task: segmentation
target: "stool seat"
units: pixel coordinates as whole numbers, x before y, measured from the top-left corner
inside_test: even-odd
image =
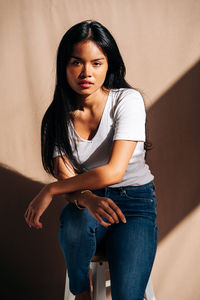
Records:
[[[97,245],[97,247],[95,253],[96,254],[92,257],[91,262],[104,262],[108,261],[107,257],[106,256],[105,246],[104,239]]]
[[[99,262],[99,263],[103,262],[107,262],[107,258],[105,256],[101,255],[96,255],[96,254],[92,257],[91,262]]]

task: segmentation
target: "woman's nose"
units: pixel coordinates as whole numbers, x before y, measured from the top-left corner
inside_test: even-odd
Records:
[[[85,77],[90,77],[91,75],[91,69],[89,65],[88,64],[86,65],[87,64],[83,65],[83,66],[82,70],[81,75]]]

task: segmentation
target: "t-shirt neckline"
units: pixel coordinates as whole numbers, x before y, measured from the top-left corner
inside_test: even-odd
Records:
[[[103,122],[103,119],[105,115],[108,105],[109,100],[111,96],[111,90],[113,89],[110,89],[104,108],[100,121],[98,127],[97,131],[92,139],[88,140],[85,139],[79,136],[79,135],[75,129],[72,121],[71,120],[70,118],[70,123],[74,132],[79,139],[84,142],[92,143],[96,137],[97,137],[100,130],[100,128]]]

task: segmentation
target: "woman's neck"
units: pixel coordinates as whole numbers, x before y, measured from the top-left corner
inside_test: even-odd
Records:
[[[78,95],[79,110],[84,110],[84,109],[88,110],[95,111],[97,110],[100,105],[101,107],[103,102],[104,104],[104,100],[105,102],[107,98],[109,93],[109,89],[105,90],[99,89],[93,93],[89,95]]]

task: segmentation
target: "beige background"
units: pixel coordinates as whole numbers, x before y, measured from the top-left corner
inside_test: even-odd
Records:
[[[46,182],[50,182],[52,178],[43,171],[40,154],[40,127],[42,117],[52,99],[55,81],[56,53],[59,42],[66,30],[76,23],[86,19],[94,19],[103,23],[113,34],[119,46],[127,68],[127,80],[134,86],[142,90],[148,113],[148,125],[150,137],[154,147],[148,154],[148,161],[155,178],[158,206],[159,244],[152,272],[152,278],[157,300],[199,300],[200,259],[199,252],[200,247],[199,230],[200,226],[199,185],[200,142],[199,137],[200,79],[200,1],[194,0],[153,0],[149,1],[123,0],[72,0],[0,0],[0,35],[1,41],[0,54],[1,66],[0,79],[1,87],[0,91],[1,107],[0,112],[1,128],[0,132],[1,192],[1,269],[4,299],[55,300],[63,299],[65,273],[64,260],[57,240],[58,218],[65,201],[57,197],[43,216],[44,230],[29,229],[24,220],[23,215],[28,204]]]

